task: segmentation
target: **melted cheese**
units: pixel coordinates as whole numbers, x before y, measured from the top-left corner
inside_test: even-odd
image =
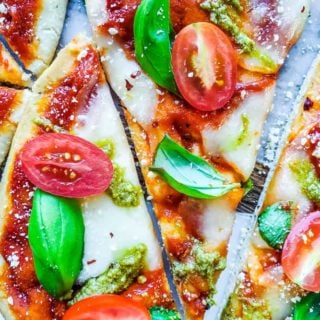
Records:
[[[242,175],[244,180],[247,180],[251,174],[255,164],[256,156],[259,146],[261,133],[267,114],[271,106],[274,93],[274,87],[271,87],[264,91],[257,93],[248,93],[248,95],[240,105],[222,125],[221,127],[214,129],[208,127],[202,132],[204,144],[207,152],[212,155],[220,155],[232,165],[236,171]],[[233,142],[236,142],[243,130],[242,118],[243,116],[247,117],[249,121],[247,136],[239,146],[232,146]]]
[[[215,200],[207,201],[203,214],[203,227],[202,234],[205,239],[211,246],[215,247],[219,247],[223,243],[228,240],[231,233],[232,226],[234,221],[234,205],[230,204],[230,200],[228,196]]]
[[[158,244],[154,234],[152,225],[142,194],[140,200],[140,206],[133,208],[123,208],[115,205],[109,196],[105,194],[97,197],[85,199],[83,202],[83,209],[85,224],[85,245],[83,261],[83,269],[79,278],[79,282],[83,282],[90,278],[100,274],[114,261],[121,251],[131,247],[138,243],[144,243],[148,247],[147,258],[147,264],[149,269],[156,269],[161,267],[161,256]],[[91,100],[90,105],[86,114],[79,114],[76,119],[77,124],[74,129],[75,134],[94,143],[100,140],[106,139],[110,139],[114,142],[116,149],[114,160],[120,166],[126,168],[126,178],[130,180],[135,184],[139,184],[134,163],[129,146],[118,112],[115,107],[109,90],[106,84],[99,87],[95,97]]]

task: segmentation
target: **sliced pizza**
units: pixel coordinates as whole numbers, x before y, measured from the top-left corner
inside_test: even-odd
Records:
[[[263,208],[258,218],[258,224],[251,243],[247,261],[244,270],[241,274],[236,291],[231,297],[224,314],[224,319],[252,319],[252,314],[257,319],[271,319],[275,320],[292,319],[298,320],[305,319],[316,319],[320,316],[319,309],[320,295],[313,292],[320,292],[320,262],[318,246],[320,235],[319,223],[320,219],[319,206],[320,201],[319,150],[320,129],[319,125],[320,107],[320,56],[314,63],[300,95],[300,99],[290,133],[268,190]]]
[[[61,51],[53,63],[34,84],[32,94],[14,138],[1,183],[0,210],[1,219],[0,248],[1,253],[0,310],[6,319],[78,319],[85,316],[95,320],[103,314],[108,320],[116,311],[117,319],[150,319],[150,314],[166,314],[174,319],[180,319],[174,308],[162,263],[162,255],[142,193],[129,145],[118,113],[113,102],[96,49],[88,39],[80,35]]]
[[[299,37],[309,11],[309,1],[279,1],[167,0],[138,0],[124,1],[86,0],[87,10],[94,34],[110,84],[122,102],[145,178],[164,237],[167,251],[170,255],[176,283],[190,319],[202,319],[205,309],[214,303],[215,281],[220,271],[224,268],[227,243],[233,222],[235,210],[244,193],[240,185],[248,179],[254,166],[263,124],[272,104],[277,73],[291,47]]]
[[[53,59],[63,26],[67,4],[67,0],[29,0],[25,1],[13,0],[5,0],[0,2],[0,34],[7,43],[10,48],[20,60],[26,69],[38,77],[50,63]],[[6,61],[1,60],[1,67],[8,71],[0,76],[0,81],[9,82],[17,85],[30,86],[30,76],[26,75],[22,68],[18,68],[13,58],[7,58]],[[0,48],[2,56],[9,54],[2,45]],[[14,70],[16,74],[11,74],[8,78],[6,75],[10,70]]]
[[[15,131],[22,114],[25,105],[29,95],[29,91],[25,90],[23,91],[4,87],[0,87],[0,164],[1,166],[9,150],[10,144]]]

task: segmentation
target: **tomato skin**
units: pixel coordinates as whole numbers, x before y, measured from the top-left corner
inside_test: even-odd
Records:
[[[211,111],[219,109],[225,106],[229,101],[235,92],[237,73],[237,60],[236,53],[229,38],[217,27],[213,23],[201,22],[189,25],[183,29],[177,36],[173,45],[172,56],[173,71],[177,85],[183,97],[195,108],[202,111]]]
[[[282,266],[285,273],[291,281],[295,282],[304,289],[308,291],[316,292],[320,292],[320,253],[319,249],[320,239],[320,211],[316,211],[301,219],[291,230],[284,244],[282,254]]]
[[[151,320],[150,315],[148,311],[144,306],[139,303],[127,298],[121,296],[105,294],[105,295],[92,296],[92,297],[84,299],[78,302],[68,309],[63,318],[63,320],[134,320]]]
[[[46,133],[35,138],[26,143],[20,154],[20,158],[23,170],[27,177],[34,185],[51,194],[64,197],[79,198],[96,195],[101,193],[106,190],[112,181],[113,171],[112,163],[105,153],[100,149],[91,143],[81,138],[67,134],[55,133]]]

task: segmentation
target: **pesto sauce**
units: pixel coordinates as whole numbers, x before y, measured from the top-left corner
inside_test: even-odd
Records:
[[[105,272],[96,278],[89,279],[85,284],[69,303],[71,305],[83,299],[94,295],[119,293],[128,288],[139,275],[144,266],[144,261],[146,256],[147,248],[144,244],[138,244],[138,245],[129,249],[115,262],[110,265]]]
[[[239,1],[214,0],[213,0],[206,0],[200,4],[201,8],[205,10],[210,12],[210,20],[219,26],[229,34],[234,39],[235,43],[239,45],[243,53],[250,53],[254,51],[255,47],[255,42],[246,35],[238,26],[233,20],[230,15],[229,11],[230,11],[228,4],[229,4],[234,8],[242,12],[242,8]]]
[[[320,205],[320,180],[317,176],[313,164],[306,160],[298,160],[290,162],[289,166],[301,188],[303,193],[312,201]]]
[[[272,319],[271,314],[265,304],[261,299],[242,297],[237,290],[229,299],[229,301],[222,315],[221,320],[268,320]]]
[[[254,58],[261,62],[264,67],[268,73],[273,73],[277,71],[278,66],[269,55],[258,48],[256,44],[246,33],[242,31],[238,25],[237,20],[237,15],[243,11],[240,1],[236,0],[206,0],[200,4],[200,7],[205,10],[210,12],[210,20],[221,28],[225,31],[232,37],[234,41],[240,48],[243,54],[249,55],[249,57]]]
[[[130,181],[125,179],[125,168],[121,167],[113,161],[114,173],[112,181],[107,191],[110,196],[115,204],[121,207],[137,207],[140,203],[140,197],[142,192],[140,186],[136,186]],[[115,145],[111,139],[103,139],[105,140],[98,141],[94,144],[100,148],[108,155],[110,159],[113,159],[115,154]]]
[[[149,310],[151,317],[152,320],[181,320],[181,318],[179,314],[176,311],[172,310],[164,309],[166,308],[156,306],[149,309]]]
[[[210,292],[206,300],[208,306],[212,306],[215,302],[213,298],[216,291],[215,286],[215,275],[216,271],[224,270],[226,264],[225,259],[217,252],[206,252],[201,244],[196,244],[192,251],[192,255],[195,260],[186,263],[182,262],[173,262],[173,273],[175,277],[181,280],[185,279],[189,275],[197,273],[205,278],[208,282]]]

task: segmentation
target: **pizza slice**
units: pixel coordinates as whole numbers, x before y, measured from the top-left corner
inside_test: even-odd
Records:
[[[29,0],[25,1],[13,0],[5,0],[0,2],[0,34],[17,57],[21,61],[25,68],[36,76],[40,75],[53,59],[62,29],[67,5],[67,0]],[[30,75],[24,73],[23,69],[17,65],[13,58],[0,59],[1,66],[6,72],[1,74],[0,81],[5,82],[9,82],[16,85],[26,86],[30,86]],[[1,45],[0,52],[0,56],[7,56],[8,53],[5,47]],[[13,69],[15,74],[10,74]],[[10,76],[7,76],[8,72]]]
[[[313,292],[320,292],[319,264],[318,244],[320,236],[319,223],[319,203],[320,199],[319,168],[319,144],[320,130],[319,126],[320,104],[320,57],[318,57],[311,68],[300,95],[299,102],[293,123],[274,175],[267,193],[263,209],[258,218],[258,224],[250,245],[250,249],[245,267],[240,277],[236,291],[231,297],[224,315],[224,319],[252,319],[252,313],[259,319],[272,319],[276,320],[291,319],[316,319],[320,316],[319,309],[320,295]]]
[[[0,86],[0,164],[1,166],[9,150],[10,144],[15,131],[22,114],[24,107],[29,95],[29,91],[25,90],[24,91],[3,87]]]
[[[88,315],[94,319],[102,312],[106,317],[117,311],[120,319],[136,318],[150,320],[149,307],[151,314],[166,314],[174,319],[180,319],[174,308],[162,263],[162,256],[145,203],[128,142],[118,112],[115,107],[100,64],[99,56],[91,41],[79,35],[61,52],[53,63],[34,84],[33,91],[14,138],[1,183],[0,209],[1,219],[0,247],[1,253],[0,310],[6,319],[80,319],[74,317]]]
[[[215,281],[224,266],[228,240],[234,219],[234,212],[244,193],[243,183],[249,178],[254,166],[263,124],[272,104],[277,73],[290,48],[299,37],[309,11],[309,1],[298,1],[293,5],[291,1],[273,2],[267,1],[179,0],[122,0],[116,1],[86,0],[87,10],[94,34],[110,84],[122,102],[145,178],[163,234],[167,251],[170,256],[176,283],[190,319],[202,319],[205,309],[214,303]]]

